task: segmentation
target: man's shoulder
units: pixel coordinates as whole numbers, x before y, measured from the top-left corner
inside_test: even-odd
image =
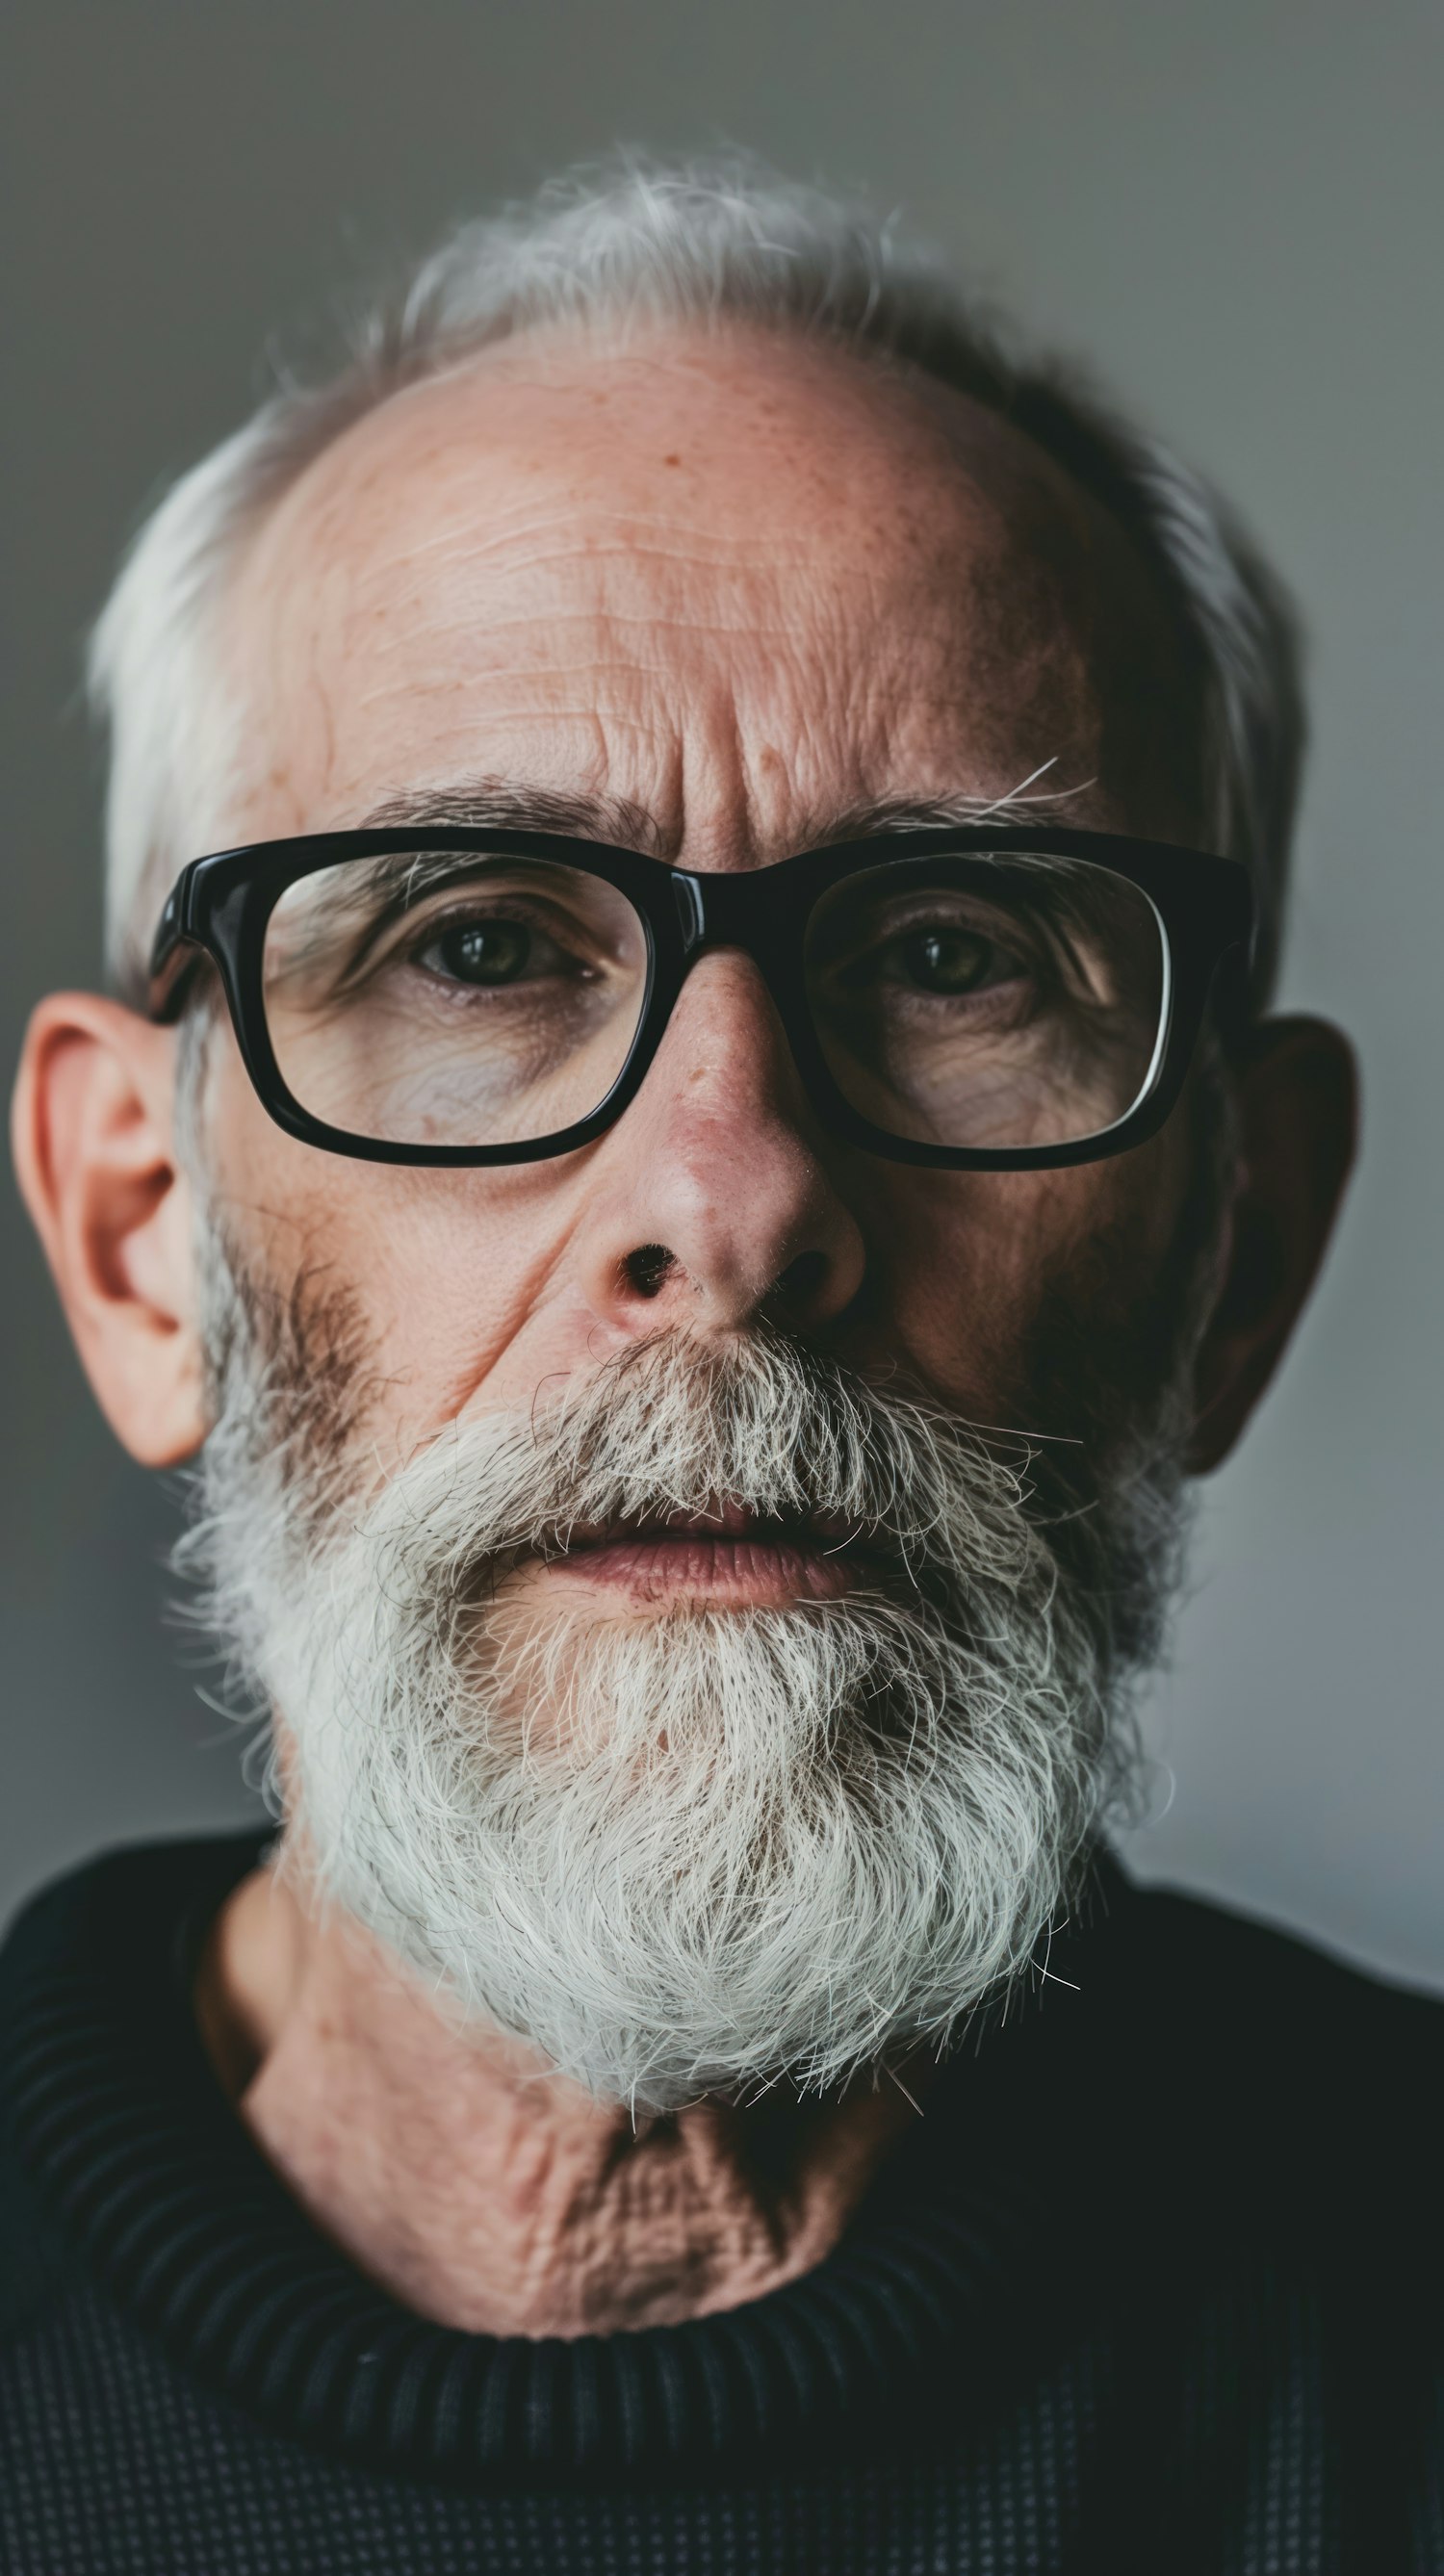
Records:
[[[1175,2123],[1195,2123],[1201,2153],[1226,2142],[1243,2160],[1274,2161],[1292,2183],[1346,2181],[1351,2192],[1385,2190],[1423,2210],[1438,2198],[1433,2172],[1444,2067],[1444,1998],[1335,1955],[1322,1944],[1228,1905],[1171,1887],[1139,1886],[1119,1873],[1110,1883],[1120,1891],[1106,2002],[1120,2049],[1137,2068],[1133,2094],[1154,2092],[1170,2105]]]
[[[1228,1902],[1165,1883],[1149,1884],[1135,1880],[1114,1864],[1100,1899],[1106,1914],[1112,1889],[1123,1888],[1123,1908],[1130,1921],[1130,1968],[1141,1984],[1154,1986],[1204,2014],[1221,2013],[1243,2032],[1284,2012],[1305,2035],[1373,2027],[1385,2038],[1444,2038],[1444,1995],[1341,1955],[1324,1941]]]
[[[224,1836],[174,1838],[110,1847],[53,1876],[22,1901],[0,1936],[0,2335],[13,2336],[65,2280],[71,2258],[49,2229],[45,2197],[36,2180],[36,2149],[64,2149],[46,2127],[46,2100],[63,2101],[66,2078],[81,2066],[95,2022],[112,2023],[116,2010],[133,2014],[136,2034],[159,2031],[165,1990],[180,1964],[188,1928],[195,1937],[265,1847],[265,1836],[254,1831]]]
[[[223,1835],[182,1835],[109,1845],[43,1880],[19,1902],[0,1930],[0,1988],[48,1963],[58,1969],[102,1939],[110,1949],[130,1950],[164,1920],[178,1924],[213,1897],[218,1904],[265,1850],[275,1828],[251,1828]]]

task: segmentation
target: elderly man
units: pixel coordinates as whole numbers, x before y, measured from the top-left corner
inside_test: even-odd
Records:
[[[1438,2343],[1426,2078],[1438,2014],[1208,1908],[1134,1891],[1101,1846],[1140,1778],[1128,1712],[1178,1581],[1186,1485],[1228,1452],[1275,1367],[1323,1250],[1351,1151],[1351,1058],[1322,1023],[1265,1018],[1301,733],[1293,634],[1273,583],[1208,490],[1056,370],[1005,353],[926,260],[824,198],[751,171],[619,169],[455,236],[328,386],[284,393],[174,489],[139,537],[96,633],[94,680],[113,729],[110,884],[116,998],[52,997],[33,1019],[15,1109],[20,1178],[100,1404],[137,1459],[200,1465],[185,1559],[249,1713],[267,1718],[280,1834],[112,1854],[34,1903],[4,1954],[7,2562],[31,2575],[251,2569],[1388,2570],[1441,2563],[1428,2394]]]

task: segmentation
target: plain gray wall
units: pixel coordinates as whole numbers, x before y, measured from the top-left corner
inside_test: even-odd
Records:
[[[1281,1384],[1206,1504],[1193,1595],[1151,1724],[1177,1780],[1171,1808],[1132,1848],[1135,1867],[1225,1893],[1366,1959],[1444,1984],[1438,1617],[1441,966],[1440,605],[1444,24],[1432,0],[992,0],[554,0],[217,6],[12,0],[5,72],[5,582],[3,1008],[13,1040],[36,993],[97,974],[98,773],[75,699],[82,632],[143,500],[247,409],[272,335],[292,342],[379,258],[423,245],[440,224],[619,138],[666,148],[728,138],[899,205],[1038,329],[1091,355],[1128,399],[1222,479],[1287,571],[1314,633],[1317,737],[1284,997],[1342,1018],[1362,1045],[1367,1143],[1340,1242]],[[222,1823],[251,1812],[232,1737],[203,1704],[162,1608],[171,1503],[123,1458],[97,1419],[14,1202],[5,1267],[6,1470],[3,1483],[5,1795],[0,1817],[0,1910],[53,1870],[112,1839]]]

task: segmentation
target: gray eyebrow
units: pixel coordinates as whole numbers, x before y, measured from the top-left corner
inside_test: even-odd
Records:
[[[1050,759],[1011,791],[998,795],[970,791],[930,798],[900,796],[862,802],[813,824],[816,844],[915,828],[995,822],[1002,824],[1029,824],[1049,819],[1051,811],[1085,798],[1099,784],[1095,778],[1084,779],[1071,786],[1041,787],[1035,783],[1055,767]]]
[[[401,791],[381,801],[360,819],[359,827],[406,830],[428,826],[553,832],[608,843],[665,860],[676,860],[680,838],[634,800],[582,790],[571,791],[489,776]],[[1098,782],[1090,778],[1062,788],[1037,784],[1055,765],[1050,760],[1002,796],[970,791],[932,799],[897,795],[830,809],[814,809],[801,820],[788,852],[889,832],[932,825],[1035,822],[1085,796]]]
[[[444,828],[534,830],[604,842],[661,856],[663,836],[646,810],[631,800],[585,791],[566,791],[515,781],[488,777],[402,791],[383,800],[361,818],[357,829]]]

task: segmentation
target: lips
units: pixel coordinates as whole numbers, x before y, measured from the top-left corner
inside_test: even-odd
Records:
[[[879,1576],[877,1553],[863,1547],[857,1526],[825,1514],[773,1518],[726,1499],[699,1510],[644,1514],[571,1530],[547,1569],[556,1577],[608,1589],[637,1600],[703,1601],[715,1607],[763,1607],[840,1597]]]

